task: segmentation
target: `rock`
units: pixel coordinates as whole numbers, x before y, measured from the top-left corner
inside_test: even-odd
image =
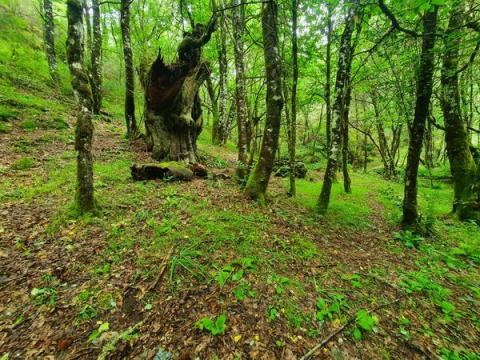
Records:
[[[280,177],[288,177],[290,173],[290,167],[289,160],[283,159],[279,160],[276,160],[274,163],[273,169],[275,176]],[[298,178],[305,178],[307,172],[307,168],[303,162],[297,161],[295,167],[295,176]]]
[[[172,360],[173,358],[173,354],[165,350],[161,347],[160,347],[154,357],[153,360]]]

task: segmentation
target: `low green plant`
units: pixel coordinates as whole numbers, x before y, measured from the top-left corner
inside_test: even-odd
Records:
[[[31,168],[35,165],[35,161],[33,158],[29,157],[24,157],[17,160],[11,165],[11,169],[16,170],[26,170]]]
[[[347,303],[344,295],[338,294],[332,294],[330,299],[318,298],[316,304],[317,311],[316,314],[316,319],[321,322],[325,321],[326,317],[327,319],[332,320],[334,316],[340,317],[342,311],[349,309],[349,305]]]
[[[56,304],[57,296],[57,292],[55,288],[51,287],[43,287],[41,288],[33,288],[31,292],[32,300],[33,298],[34,303],[38,306],[44,305],[51,308],[54,308]]]
[[[88,342],[92,342],[100,337],[102,334],[110,329],[109,323],[107,322],[101,322],[98,328],[91,333],[88,338]]]
[[[406,247],[411,248],[419,248],[420,245],[424,239],[423,237],[417,234],[416,234],[409,230],[405,230],[407,231],[395,232],[394,234],[394,238],[399,241],[403,243]]]
[[[197,321],[195,325],[198,329],[203,331],[207,331],[211,333],[211,335],[219,335],[224,333],[226,329],[226,322],[227,318],[226,315],[222,314],[223,315],[220,315],[214,320],[208,317],[205,317]]]
[[[355,323],[355,327],[353,331],[353,337],[357,340],[362,340],[365,333],[370,333],[375,330],[377,325],[379,321],[377,316],[370,314],[366,309],[360,309],[356,314]]]
[[[29,131],[33,131],[37,129],[37,122],[33,120],[26,120],[20,123],[20,127],[24,130]]]

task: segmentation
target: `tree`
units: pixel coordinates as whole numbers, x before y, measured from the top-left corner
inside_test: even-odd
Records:
[[[332,133],[331,148],[329,152],[322,188],[317,204],[317,208],[320,213],[324,213],[327,210],[330,199],[331,190],[334,178],[335,172],[337,168],[339,155],[342,148],[342,137],[344,137],[344,122],[346,114],[346,110],[345,105],[348,105],[350,98],[350,75],[353,56],[352,37],[354,30],[357,13],[359,9],[359,5],[357,0],[350,0],[348,8],[346,9],[345,26],[341,39],[340,46],[335,87],[335,97],[332,112]]]
[[[420,64],[417,75],[415,112],[413,121],[410,127],[410,135],[406,169],[403,208],[403,216],[402,223],[405,228],[417,228],[418,224],[417,193],[417,176],[425,129],[425,123],[428,115],[433,83],[434,61],[434,51],[437,23],[438,6],[433,6],[426,11],[423,17],[423,24],[422,47],[420,58]]]
[[[227,86],[228,78],[228,65],[227,56],[226,33],[227,34],[225,13],[223,0],[220,0],[220,5],[221,9],[219,11],[220,16],[219,23],[219,41],[218,52],[219,74],[219,96],[218,121],[213,123],[212,128],[212,142],[217,145],[224,144],[227,139],[227,95],[228,90]],[[214,6],[214,11],[217,11],[216,6]],[[213,0],[213,4],[217,3]]]
[[[99,0],[92,0],[93,20],[93,38],[91,56],[91,81],[93,104],[93,110],[94,114],[99,114],[101,109],[102,101],[102,90],[101,86],[102,82],[101,55],[102,41],[101,22],[100,7]]]
[[[214,15],[207,26],[197,23],[191,32],[186,32],[177,50],[178,56],[177,60],[169,65],[164,63],[160,50],[156,59],[152,65],[146,79],[145,90],[145,115],[146,139],[148,148],[152,153],[152,157],[157,160],[168,160],[183,161],[193,163],[197,163],[196,144],[197,137],[202,129],[202,113],[200,99],[198,92],[201,85],[208,75],[209,71],[206,63],[201,60],[201,49],[209,41],[214,30],[217,17]]]
[[[266,103],[267,111],[263,139],[258,161],[255,166],[248,179],[245,189],[245,195],[251,199],[264,202],[266,190],[268,185],[278,144],[280,127],[280,121],[283,104],[281,77],[282,71],[281,62],[279,56],[279,45],[277,25],[277,17],[278,9],[276,0],[268,0],[262,4],[262,26],[263,42],[265,65],[265,74],[267,86]]]
[[[462,39],[461,30],[465,16],[463,0],[457,0],[451,13],[444,40],[444,50],[441,74],[441,105],[444,118],[446,147],[453,179],[454,193],[453,212],[461,219],[478,219],[478,211],[477,206],[479,198],[478,169],[470,149],[470,141],[466,124],[461,113],[459,86],[459,68],[460,48]]]
[[[43,0],[43,5],[44,35],[44,40],[47,58],[48,63],[49,67],[50,75],[55,85],[59,86],[60,80],[57,65],[54,36],[55,32],[52,5],[52,0]]]
[[[291,105],[291,115],[289,127],[289,139],[288,143],[290,160],[289,164],[290,170],[290,187],[289,192],[291,196],[296,196],[296,188],[295,184],[296,170],[295,168],[296,158],[295,150],[296,146],[297,102],[297,84],[299,76],[298,61],[298,49],[297,26],[297,17],[298,5],[297,0],[292,0],[292,78]]]
[[[242,180],[246,177],[247,173],[248,136],[247,131],[247,125],[248,117],[246,99],[245,66],[244,61],[244,48],[243,37],[245,25],[243,0],[233,0],[232,6],[233,38],[235,62],[235,81],[236,89],[235,96],[237,120],[238,141],[237,144],[238,155],[236,172],[239,179]]]
[[[77,152],[77,183],[76,196],[78,211],[82,213],[94,211],[93,163],[92,149],[93,129],[91,107],[92,103],[90,90],[88,82],[88,77],[85,72],[83,63],[84,53],[84,35],[82,15],[83,15],[83,7],[79,0],[67,0],[67,7],[68,28],[67,43],[67,59],[71,76],[71,82],[74,94],[77,104],[77,119],[75,137],[75,148]]]
[[[130,8],[131,0],[121,0],[121,5],[120,18],[122,38],[125,67],[125,116],[127,131],[127,137],[132,138],[138,136],[138,130],[135,117],[134,83],[134,73],[133,58],[130,33]]]

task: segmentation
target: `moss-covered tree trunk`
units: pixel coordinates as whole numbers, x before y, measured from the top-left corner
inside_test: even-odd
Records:
[[[121,6],[120,17],[123,48],[125,67],[125,118],[127,130],[127,138],[136,137],[138,134],[138,130],[135,115],[134,86],[134,76],[133,55],[131,46],[130,25],[130,8],[131,0],[121,0]]]
[[[186,34],[178,49],[178,59],[170,65],[165,64],[160,52],[157,58],[151,67],[145,82],[145,115],[146,139],[148,148],[152,153],[152,157],[157,160],[166,160],[183,161],[191,163],[197,162],[196,145],[197,138],[202,128],[202,113],[199,93],[199,88],[208,75],[208,68],[201,60],[201,49],[210,39],[215,27],[216,16],[214,16],[207,27],[198,23],[192,31]]]
[[[93,132],[93,128],[91,108],[91,96],[88,78],[83,66],[84,50],[83,9],[82,3],[78,0],[67,0],[67,7],[68,28],[67,43],[67,59],[71,76],[71,81],[75,98],[77,102],[77,119],[75,137],[75,148],[77,152],[77,185],[76,194],[77,206],[80,213],[90,212],[94,210],[93,164],[92,148]]]
[[[227,128],[228,128],[227,98],[228,88],[228,69],[227,52],[226,39],[227,29],[225,11],[223,10],[224,6],[223,0],[219,0],[220,7],[219,14],[220,18],[219,21],[218,50],[219,72],[219,92],[218,121],[214,122],[212,128],[212,141],[214,144],[221,145],[226,143],[228,134]],[[212,0],[214,5],[216,11],[216,1]]]
[[[420,65],[417,76],[416,93],[416,101],[414,118],[410,128],[410,135],[405,180],[402,223],[405,228],[416,228],[418,224],[417,193],[417,181],[418,169],[424,136],[426,119],[427,119],[432,92],[434,65],[434,51],[437,23],[437,17],[438,7],[436,6],[426,12],[423,17],[423,26],[422,47]]]
[[[270,0],[262,4],[262,23],[263,41],[265,64],[265,71],[267,87],[266,101],[267,111],[263,138],[259,158],[254,169],[250,174],[245,189],[245,193],[249,198],[263,202],[272,170],[279,139],[281,113],[283,105],[281,77],[282,69],[279,54],[279,46],[277,24],[277,16],[278,10],[276,1]]]
[[[322,188],[317,204],[317,208],[320,213],[324,213],[327,210],[330,199],[331,190],[338,164],[339,157],[342,149],[343,125],[345,105],[349,90],[349,84],[353,50],[351,43],[353,33],[355,26],[355,16],[358,10],[358,1],[354,0],[350,0],[345,21],[345,27],[341,39],[335,87],[334,104],[333,102],[331,123],[332,129],[331,147],[328,155],[327,166],[325,172]]]
[[[464,219],[472,218],[478,220],[478,170],[470,149],[470,143],[466,123],[462,117],[459,88],[458,67],[460,54],[461,36],[464,15],[464,1],[458,1],[450,16],[448,27],[444,40],[444,50],[441,77],[441,106],[444,117],[446,146],[454,184],[454,195],[453,212],[457,214],[459,218]]]
[[[58,72],[56,56],[54,36],[54,24],[52,4],[52,0],[43,0],[43,9],[44,31],[44,41],[49,69],[50,75],[55,85],[59,87],[60,78]]]
[[[233,0],[232,6],[233,38],[235,65],[235,84],[236,86],[235,97],[237,120],[237,133],[238,135],[237,148],[238,153],[236,175],[242,181],[248,173],[247,169],[248,139],[247,128],[248,116],[246,100],[246,85],[245,76],[244,53],[244,46],[243,37],[245,25],[243,0]]]
[[[91,56],[91,78],[93,106],[93,110],[94,114],[99,114],[101,109],[102,101],[102,91],[101,87],[102,81],[101,56],[102,40],[101,24],[100,5],[99,0],[92,0],[93,20],[93,36]]]

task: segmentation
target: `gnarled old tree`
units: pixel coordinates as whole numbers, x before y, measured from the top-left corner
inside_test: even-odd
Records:
[[[215,29],[216,15],[214,15],[207,26],[200,24],[196,24],[191,32],[185,33],[183,39],[178,48],[178,59],[170,65],[165,64],[160,51],[157,58],[152,65],[147,77],[145,85],[145,119],[147,147],[152,153],[152,157],[157,160],[166,160],[183,161],[191,163],[197,163],[196,146],[196,140],[202,129],[202,116],[201,104],[198,92],[201,85],[208,75],[208,68],[205,62],[201,62],[201,49],[210,39]]]

